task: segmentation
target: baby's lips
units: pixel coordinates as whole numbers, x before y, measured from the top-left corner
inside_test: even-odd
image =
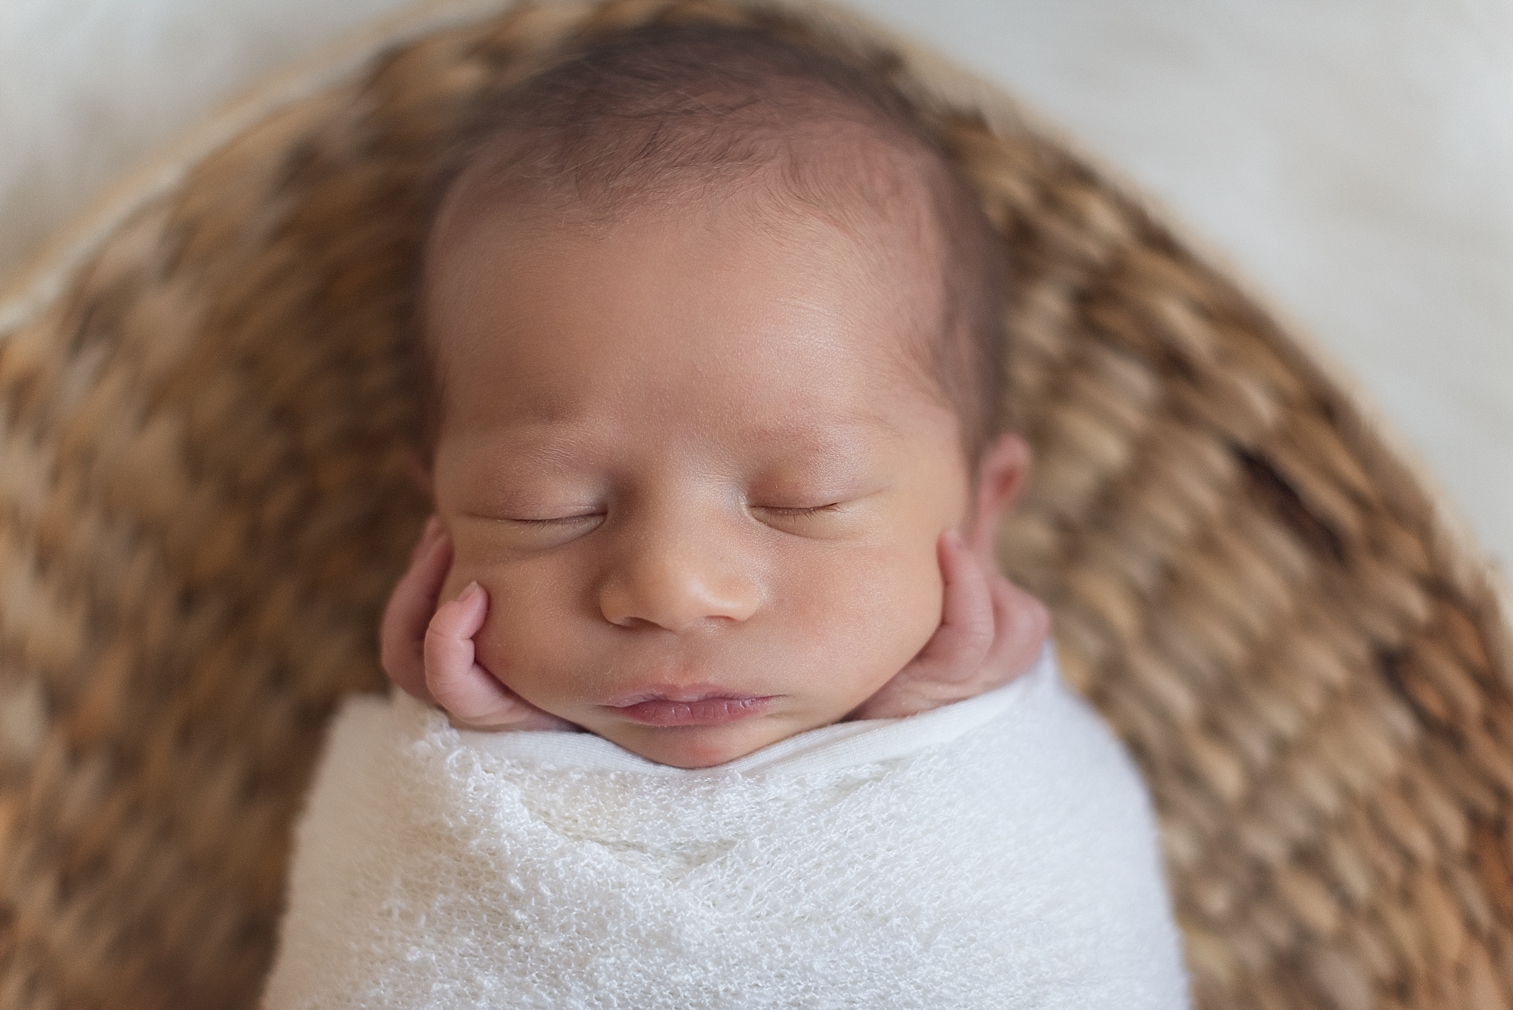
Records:
[[[734,699],[749,699],[768,696],[736,691],[713,683],[701,682],[676,685],[666,684],[653,684],[619,693],[606,700],[605,705],[612,708],[619,708],[656,700],[689,703],[713,698]]]
[[[676,700],[663,697],[652,697],[630,705],[615,706],[611,709],[622,717],[648,725],[668,727],[679,726],[716,726],[761,714],[775,698],[771,696],[713,696],[692,700]]]

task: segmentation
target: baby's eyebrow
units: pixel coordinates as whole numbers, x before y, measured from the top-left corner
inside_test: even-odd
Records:
[[[855,449],[858,443],[878,434],[896,438],[903,433],[896,420],[884,412],[866,404],[810,417],[801,414],[775,419],[753,419],[747,426],[747,434],[760,440],[791,444],[822,451]],[[520,411],[519,418],[510,428],[511,439],[536,451],[553,454],[570,452],[574,447],[586,447],[595,441],[594,436],[580,427],[582,416],[553,402],[539,401]]]
[[[881,412],[862,409],[837,417],[828,417],[818,424],[795,418],[781,423],[762,425],[756,428],[754,433],[764,440],[826,455],[850,455],[862,450],[869,439],[880,434],[892,439],[901,436],[902,432],[895,421]]]
[[[896,425],[880,417],[872,423],[848,423],[844,425],[827,425],[822,428],[806,425],[781,425],[763,429],[757,439],[789,458],[800,458],[822,464],[832,460],[842,463],[864,457],[882,441],[894,441],[902,435]]]

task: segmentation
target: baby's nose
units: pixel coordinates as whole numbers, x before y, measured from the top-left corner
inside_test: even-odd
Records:
[[[655,627],[677,632],[708,622],[742,622],[752,616],[761,601],[758,583],[746,575],[738,561],[710,544],[700,544],[685,538],[647,538],[630,548],[600,584],[599,607],[605,620],[620,627]]]

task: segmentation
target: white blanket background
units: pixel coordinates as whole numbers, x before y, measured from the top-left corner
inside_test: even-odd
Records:
[[[1009,87],[1153,193],[1248,275],[1352,370],[1451,492],[1485,545],[1507,567],[1513,563],[1513,0],[1276,0],[1247,4],[1228,0],[855,0],[859,8],[927,40]],[[0,282],[101,188],[254,79],[398,5],[398,0],[0,0]]]
[[[810,730],[713,770],[687,771],[654,764],[587,733],[459,733],[411,698],[352,697],[334,719],[295,839],[287,910],[264,1010],[616,1010],[1006,1010],[1186,1010],[1187,982],[1160,867],[1155,822],[1135,766],[1091,707],[1061,682],[1048,648],[1033,671],[996,691],[908,719],[844,723]]]

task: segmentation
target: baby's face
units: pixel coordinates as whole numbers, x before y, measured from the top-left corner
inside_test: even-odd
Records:
[[[876,236],[866,242],[816,216],[764,215],[728,207],[634,213],[601,230],[524,228],[501,211],[445,228],[431,255],[427,324],[446,394],[432,472],[437,506],[456,547],[445,599],[476,578],[491,594],[490,614],[476,639],[479,661],[527,701],[654,761],[685,767],[721,764],[793,734],[840,720],[895,675],[922,647],[939,624],[941,595],[936,539],[967,516],[969,478],[956,419],[911,369],[906,341],[935,315],[927,251],[881,257]]]

